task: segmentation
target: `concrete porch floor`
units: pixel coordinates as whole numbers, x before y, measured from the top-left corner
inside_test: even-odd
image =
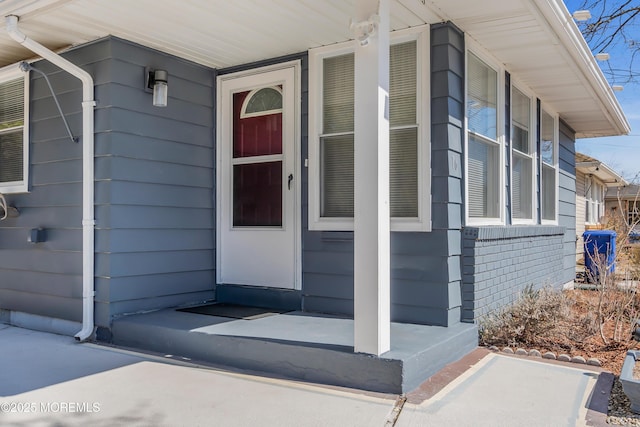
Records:
[[[210,316],[166,309],[154,312],[123,317],[114,321],[112,329],[112,344],[182,357],[289,378],[387,393],[404,393],[412,390],[444,366],[461,358],[477,347],[477,326],[463,323],[446,327],[391,323],[391,350],[380,357],[353,352],[353,319],[313,313],[291,312],[250,320]]]

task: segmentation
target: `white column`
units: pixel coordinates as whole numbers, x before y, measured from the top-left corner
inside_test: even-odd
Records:
[[[354,220],[354,350],[358,352],[380,355],[390,350],[390,223],[389,200],[389,123],[388,119],[389,103],[389,0],[356,0],[355,22],[367,21],[374,15],[380,16],[377,31],[370,37],[366,46],[356,39],[355,64],[355,84],[354,203],[355,207]]]

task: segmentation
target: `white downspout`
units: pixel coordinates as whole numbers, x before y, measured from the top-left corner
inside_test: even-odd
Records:
[[[18,17],[14,15],[5,17],[7,33],[16,41],[28,49],[47,60],[81,80],[83,91],[82,111],[83,119],[82,139],[83,147],[83,251],[83,314],[82,329],[74,337],[79,341],[84,341],[92,335],[94,330],[94,232],[95,226],[94,209],[94,84],[91,75],[79,67],[23,34],[18,27]]]

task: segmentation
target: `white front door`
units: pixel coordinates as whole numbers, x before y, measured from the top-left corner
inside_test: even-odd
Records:
[[[217,283],[262,286],[294,289],[299,288],[298,259],[298,200],[299,178],[296,157],[297,115],[296,100],[297,84],[295,63],[283,68],[254,71],[250,74],[219,76],[218,83],[217,196],[218,233],[217,262]]]

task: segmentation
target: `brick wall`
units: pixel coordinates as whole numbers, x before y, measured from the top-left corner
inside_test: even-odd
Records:
[[[537,289],[548,285],[561,288],[567,281],[562,273],[564,260],[564,227],[550,226],[513,226],[509,227],[466,227],[463,232],[463,262],[462,321],[473,322],[484,316],[513,302],[527,285],[532,285]]]

